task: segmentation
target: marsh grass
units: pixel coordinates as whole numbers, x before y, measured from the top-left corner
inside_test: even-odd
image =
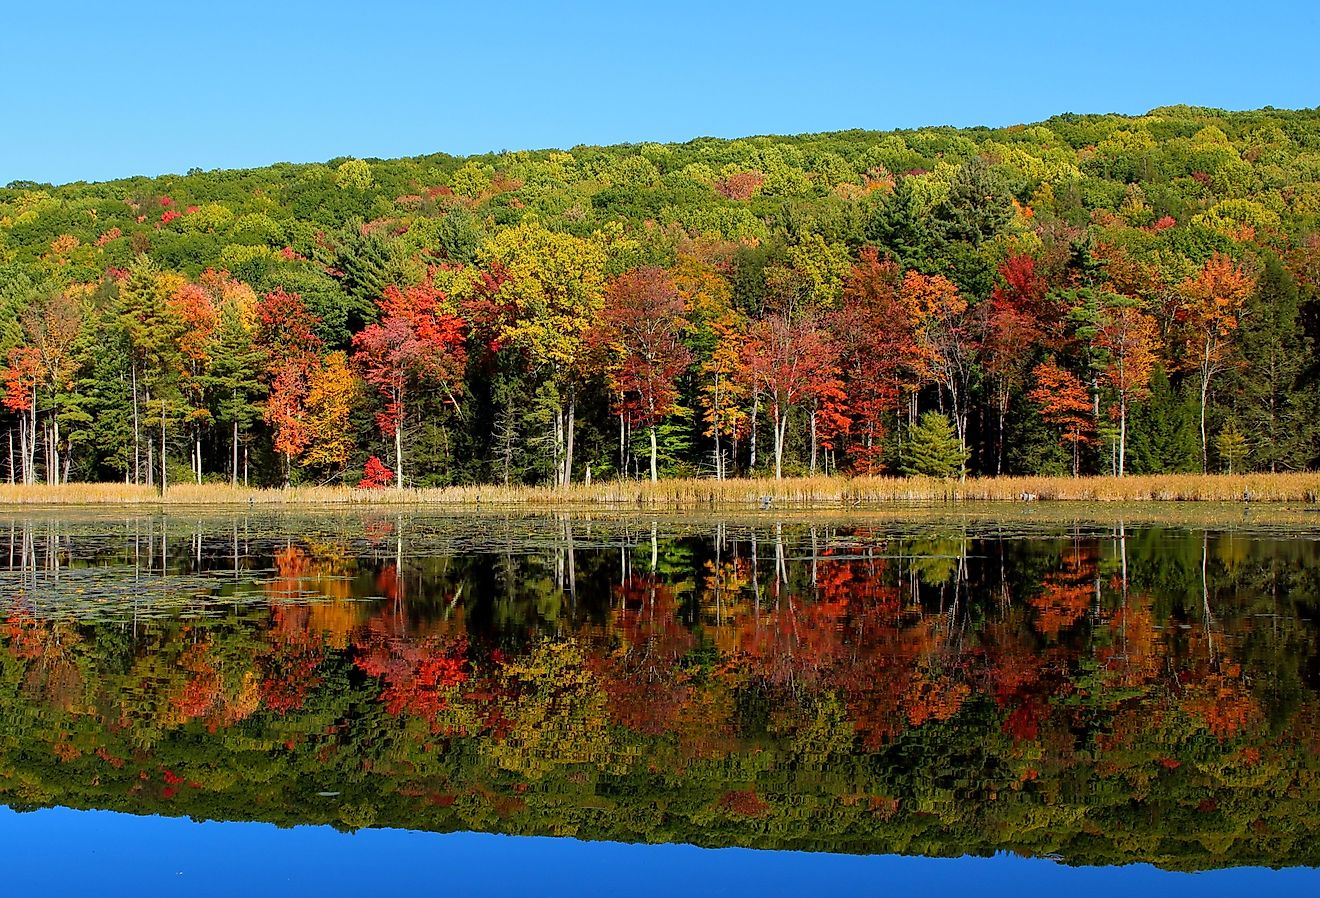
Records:
[[[391,506],[575,508],[590,507],[625,508],[860,508],[887,505],[922,505],[934,503],[1056,501],[1079,502],[1320,502],[1320,473],[1281,474],[1209,475],[1186,474],[1149,476],[1070,478],[1030,477],[975,478],[960,482],[918,478],[869,478],[819,477],[714,481],[708,479],[602,482],[559,490],[546,487],[464,486],[428,489],[376,490],[313,486],[282,489],[237,488],[219,484],[182,484],[169,487],[163,495],[153,488],[120,484],[0,485],[0,506],[66,505],[99,506]]]

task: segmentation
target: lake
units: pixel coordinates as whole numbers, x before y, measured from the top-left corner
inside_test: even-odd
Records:
[[[1175,522],[1086,521],[1087,509],[1049,514],[923,509],[910,514],[448,514],[378,510],[290,513],[0,511],[0,855],[13,854],[16,881],[51,894],[335,894],[403,887],[471,894],[809,894],[823,890],[1018,893],[1033,887],[1105,895],[1119,889],[1187,894],[1315,894],[1320,879],[1320,529],[1272,523],[1268,514],[1198,529],[1185,509]]]

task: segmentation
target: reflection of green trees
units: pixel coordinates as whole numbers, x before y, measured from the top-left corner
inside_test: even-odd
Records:
[[[262,574],[273,597],[324,589],[319,600],[234,604],[222,613],[82,623],[11,611],[0,631],[0,801],[22,808],[56,804],[223,819],[576,835],[580,837],[865,852],[1057,854],[1078,864],[1147,861],[1171,868],[1320,863],[1320,701],[1316,701],[1316,543],[1139,530],[1044,539],[928,538],[878,535],[784,526],[751,540],[659,539],[654,573],[649,531],[629,545],[549,544],[501,554],[381,555],[282,548],[275,576]]]

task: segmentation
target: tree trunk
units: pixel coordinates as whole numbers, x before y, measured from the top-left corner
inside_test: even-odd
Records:
[[[403,489],[402,428],[402,413],[399,419],[396,423],[395,434],[395,439],[396,489]]]
[[[19,449],[20,453],[19,457],[21,468],[21,482],[26,485],[28,483],[27,470],[27,420],[25,415],[20,415],[19,419],[20,429],[20,444]]]
[[[998,426],[996,456],[996,476],[1002,476],[1003,470],[1004,442],[1006,415],[1008,400],[1008,392],[1005,388],[1001,393],[998,410]]]
[[[136,361],[131,365],[132,387],[132,405],[134,452],[133,473],[133,482],[136,484],[141,482],[141,447],[137,368]]]
[[[236,487],[238,481],[239,459],[239,428],[237,418],[232,422],[231,442],[232,456],[231,479],[231,487]]]
[[[967,424],[965,414],[961,406],[959,393],[956,389],[950,388],[950,395],[952,410],[960,448],[965,452],[967,448],[966,434]]]
[[[1204,473],[1208,471],[1208,462],[1206,418],[1209,376],[1208,371],[1203,371],[1200,393],[1200,417],[1199,424],[1201,443],[1202,469]]]
[[[167,487],[167,464],[166,441],[166,407],[163,398],[161,404],[160,435],[160,491],[163,496]]]
[[[623,412],[619,412],[619,464],[620,480],[626,475],[626,443],[625,416]]]
[[[652,483],[656,483],[658,479],[657,468],[657,457],[658,453],[657,442],[657,427],[653,423],[649,428],[650,452],[650,478]]]
[[[58,407],[54,406],[51,414],[54,464],[51,476],[54,483],[66,482],[67,477],[61,477],[60,435],[58,417]]]
[[[775,434],[774,446],[775,462],[775,476],[776,480],[782,479],[782,460],[787,421],[787,414],[782,414],[776,408],[773,421]]]
[[[1126,422],[1127,424],[1127,404],[1126,397],[1120,397],[1120,426],[1118,460],[1118,476],[1122,478],[1125,474]]]
[[[147,444],[146,475],[146,486],[154,486],[154,472],[155,468],[154,449],[154,442],[148,437]],[[150,397],[149,388],[144,387],[143,394],[143,407],[149,411]]]
[[[31,397],[29,432],[29,460],[30,482],[36,484],[36,448],[37,426],[37,398],[36,389],[34,384]]]
[[[562,404],[555,412],[553,419],[552,436],[554,469],[553,481],[555,488],[562,488],[564,484],[563,477],[564,431],[565,414]]]
[[[565,429],[564,478],[563,482],[565,486],[572,482],[576,401],[575,395],[570,394],[567,409],[567,417]]]
[[[818,441],[817,436],[817,411],[813,408],[810,414],[810,438],[811,442],[810,451],[810,474],[814,476],[817,469]]]
[[[755,470],[757,459],[757,423],[759,415],[759,390],[753,390],[753,407],[749,424],[750,442],[750,449],[749,470]]]
[[[713,431],[714,439],[714,458],[716,479],[721,482],[724,478],[722,451],[720,437],[720,430],[717,417],[717,421]]]

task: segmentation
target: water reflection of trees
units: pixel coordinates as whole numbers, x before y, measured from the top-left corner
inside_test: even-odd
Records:
[[[781,522],[677,528],[659,522],[487,521],[477,537],[400,514],[303,532],[247,518],[223,522],[125,519],[112,534],[59,521],[13,521],[0,665],[0,711],[12,735],[0,747],[0,790],[9,803],[131,806],[211,815],[548,832],[857,850],[1015,850],[1185,866],[1309,860],[1318,802],[1314,543],[1128,528],[1009,540],[959,529],[921,533]],[[120,579],[130,607],[96,596],[60,606],[78,585]],[[316,791],[345,792],[343,802],[315,804]]]

